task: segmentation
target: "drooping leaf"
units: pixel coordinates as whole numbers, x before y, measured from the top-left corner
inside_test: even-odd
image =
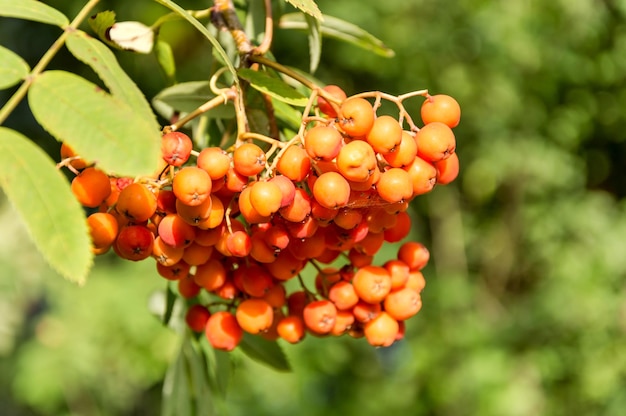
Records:
[[[269,366],[279,371],[283,371],[287,372],[291,371],[291,367],[281,346],[276,341],[269,341],[261,337],[245,333],[243,338],[239,345],[242,351],[251,358],[259,362]]]
[[[276,118],[287,124],[292,130],[298,130],[302,121],[302,113],[292,107],[281,101],[276,99],[272,99],[272,104],[274,108],[274,113]]]
[[[175,2],[171,0],[153,0],[156,2],[170,9],[188,21],[195,28],[212,44],[214,51],[221,59],[229,71],[233,76],[235,80],[236,86],[238,83],[236,76],[236,70],[220,43],[211,33],[207,27],[194,17],[187,11],[181,7]]]
[[[0,0],[0,16],[17,18],[39,22],[58,26],[62,28],[69,25],[69,20],[65,15],[56,9],[40,1],[32,0]]]
[[[174,291],[173,291],[171,282],[168,280],[165,296],[166,296],[165,305],[165,310],[162,316],[162,321],[165,326],[169,325],[171,319],[173,314],[175,304],[178,297]]]
[[[213,349],[205,339],[203,339],[198,342],[205,359],[207,366],[207,372],[212,389],[214,393],[223,397],[225,396],[231,380],[234,367],[231,352],[229,352]]]
[[[210,415],[215,414],[213,399],[213,392],[208,379],[208,375],[206,370],[207,364],[196,340],[186,337],[189,340],[183,346],[183,351],[187,359],[189,375],[189,381],[191,385],[191,398],[194,405],[195,414],[202,415]]]
[[[160,153],[160,131],[154,128],[154,124],[142,118],[125,102],[110,95],[96,85],[76,75],[63,71],[46,71],[36,78],[31,86],[28,97],[31,109],[38,122],[58,140],[67,142],[79,154],[88,160],[95,160],[101,168],[108,172],[126,176],[150,175],[157,169]]]
[[[351,23],[335,17],[325,15],[324,19],[321,23],[321,29],[322,35],[350,43],[366,50],[369,50],[383,57],[393,57],[396,53],[389,48],[380,40],[366,31]],[[302,14],[298,13],[290,13],[282,16],[279,22],[279,27],[285,29],[290,29],[307,30],[308,26]]]
[[[158,62],[165,75],[170,83],[172,84],[175,82],[176,70],[176,65],[173,52],[170,44],[164,41],[160,40],[155,44],[154,52],[156,56]]]
[[[13,86],[25,78],[30,73],[30,67],[21,57],[10,50],[0,45],[0,89],[4,89]]]
[[[71,192],[67,179],[56,167],[52,159],[39,147],[19,133],[4,127],[0,127],[0,185],[24,223],[38,249],[50,265],[64,277],[79,284],[83,284],[93,263],[89,234],[83,210]]]
[[[215,97],[210,88],[208,81],[192,81],[176,84],[161,91],[153,99],[153,105],[164,118],[169,119],[175,110],[181,113],[188,113],[194,110],[211,99]],[[235,116],[233,104],[229,102],[223,105],[220,105],[206,112],[207,116],[217,118],[230,118]]]
[[[291,4],[295,7],[321,21],[325,18],[322,14],[314,0],[285,0]]]
[[[169,366],[164,378],[162,390],[161,416],[193,416],[192,404],[190,400],[190,391],[187,361],[181,347],[181,349],[177,357]]]
[[[160,127],[150,106],[144,95],[134,82],[121,67],[111,50],[98,40],[90,36],[85,32],[77,30],[69,35],[67,39],[66,44],[71,53],[78,59],[91,67],[98,75],[109,89],[112,95],[126,102],[135,112],[137,116],[151,124],[154,129],[159,129]]]
[[[252,87],[263,93],[267,94],[272,97],[292,105],[305,107],[309,99],[283,81],[278,78],[272,77],[266,73],[261,71],[256,71],[246,68],[241,68],[238,72],[239,76],[249,82]]]
[[[309,55],[310,53],[310,72],[314,73],[318,67],[321,56],[322,50],[321,21],[307,14],[305,17],[308,27]]]

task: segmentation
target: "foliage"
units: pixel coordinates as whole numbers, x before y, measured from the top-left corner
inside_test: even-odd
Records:
[[[622,23],[626,9],[621,2],[490,2],[455,0],[443,6],[432,2],[391,0],[384,2],[318,1],[322,13],[342,17],[380,37],[396,54],[392,61],[325,37],[316,77],[356,92],[372,88],[393,92],[420,87],[455,94],[464,111],[460,128],[462,169],[459,184],[436,188],[430,196],[412,206],[420,224],[415,231],[432,247],[433,260],[420,317],[407,328],[408,339],[389,350],[372,351],[356,341],[308,339],[300,345],[284,348],[294,373],[276,373],[238,354],[225,405],[230,414],[379,414],[392,411],[414,414],[619,414],[626,404],[624,378],[626,373],[624,303],[625,257],[621,254],[625,229],[623,163],[624,149],[625,35]],[[167,362],[175,362],[176,344],[170,333],[146,317],[145,306],[149,291],[163,285],[141,266],[101,259],[82,290],[58,281],[10,216],[16,213],[4,203],[2,226],[13,239],[3,243],[0,303],[4,336],[0,402],[16,414],[26,414],[29,405],[39,414],[82,413],[131,414],[136,407],[155,408],[159,393],[149,389],[164,375]],[[190,31],[178,21],[162,27],[160,36],[169,41],[177,64],[177,80],[202,80],[214,60],[206,57],[207,39],[188,42]],[[155,57],[116,52],[116,58],[149,98],[170,86],[167,76],[138,76],[153,72]],[[306,36],[277,30],[274,54],[287,64],[308,71],[311,52]],[[21,40],[10,37],[11,30],[39,31],[39,25],[4,18],[0,30],[3,45],[21,54],[31,69],[37,62]],[[58,149],[19,107],[5,125],[22,132],[56,156]],[[110,3],[121,17],[149,22],[162,14],[162,7]],[[64,368],[62,381],[70,390],[60,391],[56,380],[37,383],[28,381],[49,373],[41,369]],[[24,76],[24,64],[13,58],[12,83]],[[53,67],[75,68],[75,59],[64,53]],[[38,50],[45,51],[60,33],[37,39]],[[58,5],[68,17],[74,15],[80,6]],[[51,334],[73,334],[58,344],[50,343]],[[93,74],[79,68],[76,72],[94,83]],[[275,8],[291,13],[295,10],[278,3]],[[68,24],[56,16],[56,26]],[[236,2],[243,14],[245,2]],[[245,24],[254,28],[252,17]]]

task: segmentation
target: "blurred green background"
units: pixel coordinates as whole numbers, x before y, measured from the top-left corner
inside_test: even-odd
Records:
[[[464,112],[456,134],[462,172],[456,182],[416,199],[411,209],[416,221],[413,236],[432,249],[422,311],[408,323],[406,339],[387,349],[372,349],[361,340],[313,338],[285,349],[295,371],[281,374],[234,352],[234,371],[223,406],[230,415],[537,415],[623,415],[626,408],[626,17],[626,0],[539,1],[429,0],[318,0],[321,11],[365,28],[397,52],[390,60],[339,42],[326,40],[317,78],[342,85],[349,94],[371,89],[396,94],[424,88],[456,97]],[[132,264],[107,256],[99,258],[86,287],[78,288],[56,275],[44,264],[6,200],[0,199],[0,411],[4,415],[158,415],[165,371],[178,352],[180,338],[151,315],[148,308],[152,293],[165,287],[151,262]],[[208,45],[185,24],[173,23],[161,35],[172,42],[179,67],[179,81],[207,78]],[[0,18],[0,42],[34,63],[60,33],[57,28]],[[150,98],[166,85],[152,57],[118,53],[121,62]],[[280,62],[308,69],[306,35],[277,30],[274,53]],[[165,10],[151,1],[101,1],[100,10],[114,9],[120,20],[140,20],[150,25]],[[23,104],[5,124],[26,133],[55,155],[59,145],[40,130]],[[66,53],[61,53],[50,67],[69,69],[93,77]],[[72,17],[82,7],[82,0],[46,1]],[[180,1],[184,8],[202,8],[209,2]],[[407,104],[417,118],[421,99]],[[378,261],[392,254],[396,247],[388,247]],[[0,103],[9,96],[1,91]]]

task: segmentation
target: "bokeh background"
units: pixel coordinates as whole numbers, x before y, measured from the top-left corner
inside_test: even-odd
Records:
[[[622,415],[626,404],[626,0],[539,1],[430,0],[318,0],[321,11],[364,27],[397,53],[389,60],[337,41],[325,41],[318,79],[343,86],[349,94],[375,89],[395,94],[423,88],[457,97],[464,113],[456,133],[462,172],[456,182],[417,198],[410,209],[415,221],[413,236],[432,249],[422,311],[407,324],[407,338],[388,349],[372,349],[361,340],[313,338],[285,349],[294,371],[282,374],[234,352],[233,371],[221,409],[228,415],[509,415]],[[132,264],[107,256],[99,258],[86,286],[79,288],[63,280],[43,262],[6,199],[0,201],[0,415],[152,415],[160,413],[164,373],[178,353],[181,339],[148,311],[152,295],[165,286],[150,262]],[[161,34],[173,44],[181,81],[206,79],[209,60],[208,45],[185,24],[171,23]],[[60,32],[56,28],[0,18],[0,41],[34,64]],[[119,52],[118,58],[150,98],[166,85],[152,57]],[[274,53],[281,62],[308,69],[306,35],[277,30]],[[151,1],[102,0],[99,10],[115,9],[119,20],[138,20],[151,24],[165,10]],[[23,104],[5,124],[29,135],[56,157],[58,144],[40,130]],[[68,69],[93,77],[66,53],[59,54],[50,67]],[[73,16],[84,3],[78,0],[51,0],[46,2]],[[207,7],[190,0],[179,3],[189,9]],[[418,115],[420,100],[408,103],[409,111]],[[378,260],[394,254],[390,245]],[[0,91],[0,103],[9,96]]]

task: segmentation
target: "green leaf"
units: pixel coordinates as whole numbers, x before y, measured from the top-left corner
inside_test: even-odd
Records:
[[[262,71],[256,71],[246,68],[241,68],[238,72],[239,76],[249,82],[253,88],[272,97],[292,105],[305,107],[309,99],[283,81],[278,78],[273,77]]]
[[[225,397],[233,374],[234,368],[231,352],[228,352],[212,348],[206,339],[199,340],[199,345],[206,361],[208,378],[214,393]]]
[[[182,8],[175,2],[171,0],[153,0],[156,2],[170,9],[188,21],[195,28],[212,44],[214,51],[223,61],[223,62],[229,71],[233,76],[235,80],[235,83],[238,87],[238,83],[236,70],[220,43],[211,33],[207,27],[189,13],[189,12]]]
[[[287,372],[291,371],[291,367],[281,346],[276,341],[269,341],[259,336],[244,333],[243,338],[239,345],[242,351],[251,358],[259,362],[269,366],[279,371],[283,371]]]
[[[121,67],[114,55],[109,48],[101,42],[82,31],[78,30],[69,35],[67,39],[66,44],[71,53],[78,59],[92,68],[104,82],[109,89],[112,95],[126,102],[140,118],[150,123],[151,127],[158,130],[160,127],[152,110],[144,95],[134,82]]]
[[[108,39],[107,33],[109,29],[116,21],[116,12],[108,10],[106,11],[100,12],[93,16],[88,19],[89,24],[92,29],[102,41],[113,47],[118,47]]]
[[[88,160],[96,161],[101,168],[108,172],[123,176],[138,176],[152,174],[157,168],[160,155],[160,131],[154,128],[154,124],[142,118],[125,102],[108,94],[98,86],[76,75],[63,71],[47,71],[36,78],[30,88],[28,98],[31,109],[38,122],[58,140],[67,142],[79,154]]]
[[[272,104],[274,108],[274,111],[276,118],[282,121],[293,130],[298,130],[301,124],[302,120],[302,113],[294,108],[281,101],[272,98]]]
[[[59,11],[52,7],[39,1],[33,0],[0,0],[0,16],[9,17],[35,21],[58,26],[62,28],[70,24],[67,17]]]
[[[164,41],[159,40],[155,45],[154,52],[156,56],[158,62],[165,75],[170,83],[173,84],[175,81],[176,69],[176,65],[173,52],[170,44]]]
[[[39,147],[19,133],[4,127],[0,127],[0,186],[20,216],[38,249],[49,264],[64,277],[79,284],[83,284],[93,263],[89,233],[83,210],[71,192],[67,179],[56,167],[54,161]]]
[[[325,15],[324,19],[321,23],[321,29],[322,35],[332,38],[347,42],[364,49],[369,50],[383,57],[391,57],[395,56],[395,52],[389,48],[380,40],[354,24],[345,21],[331,16]],[[307,23],[301,13],[290,13],[282,16],[279,23],[279,27],[285,29],[290,29],[307,30]]]
[[[285,0],[291,4],[305,13],[312,16],[316,19],[321,21],[325,18],[322,14],[314,0]]]
[[[193,414],[190,398],[189,377],[187,364],[182,346],[178,356],[170,365],[165,375],[162,390],[162,395],[161,416],[192,416]]]
[[[308,31],[309,48],[310,58],[310,72],[314,73],[318,67],[321,56],[322,50],[321,25],[320,20],[316,19],[309,15],[305,15],[306,23],[307,21]]]
[[[21,57],[10,50],[0,45],[0,89],[4,89],[13,86],[25,78],[30,73],[30,67]]]
[[[176,84],[161,91],[153,99],[153,105],[164,118],[170,119],[175,111],[183,113],[190,113],[203,104],[215,97],[210,88],[208,81],[192,81]],[[235,116],[234,109],[231,102],[224,104],[210,110],[206,113],[209,117],[218,118],[231,118]]]
[[[165,296],[166,296],[165,306],[165,310],[162,317],[162,321],[165,326],[169,325],[174,309],[175,304],[178,297],[172,288],[172,283],[168,280],[167,284]]]

